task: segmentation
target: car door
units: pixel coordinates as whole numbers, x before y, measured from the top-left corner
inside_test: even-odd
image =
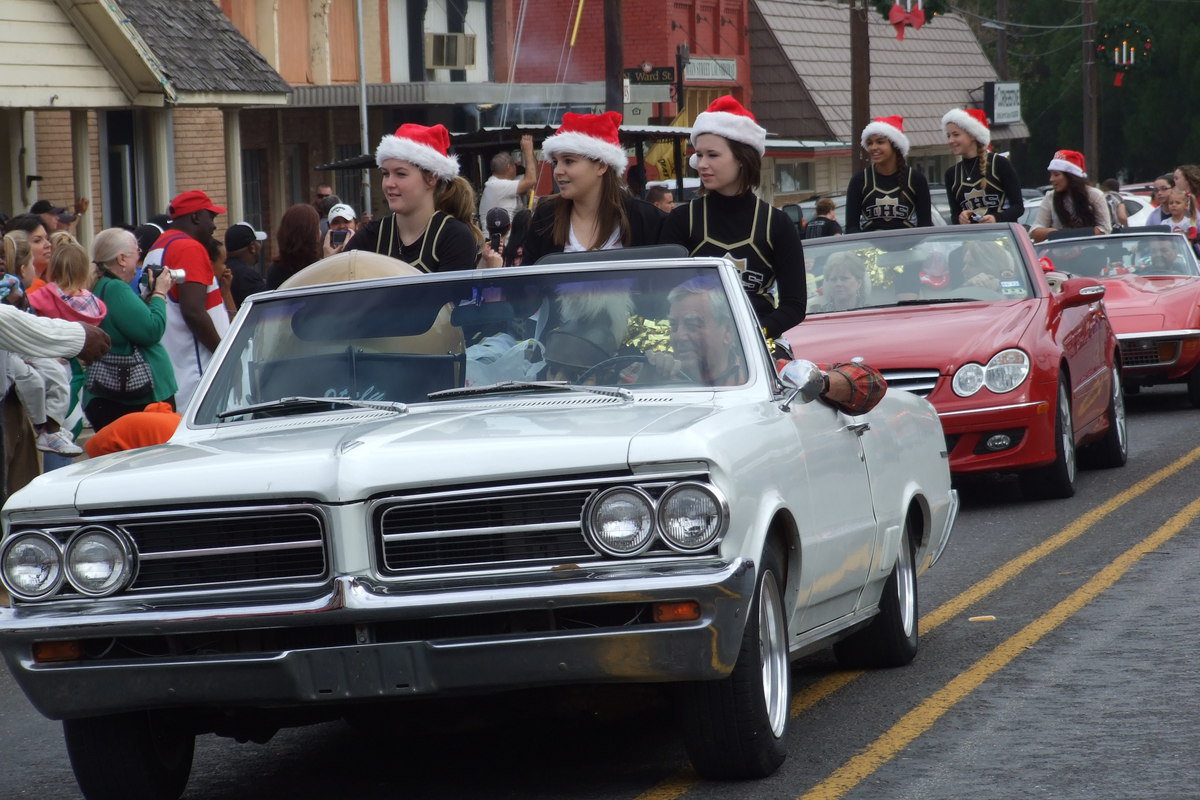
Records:
[[[1101,300],[1086,305],[1062,309],[1058,330],[1058,337],[1070,371],[1073,419],[1076,430],[1083,428],[1105,411],[1109,395],[1108,346],[1108,321]]]
[[[853,612],[870,569],[877,529],[861,436],[867,430],[865,421],[846,415],[819,401],[804,404],[794,401],[786,412],[795,435],[809,487],[810,505],[796,521],[800,531],[801,592],[791,625],[793,631],[809,630]]]

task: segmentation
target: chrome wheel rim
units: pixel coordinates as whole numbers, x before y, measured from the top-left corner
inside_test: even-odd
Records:
[[[1125,452],[1127,448],[1126,431],[1126,413],[1123,398],[1124,393],[1121,384],[1119,372],[1114,366],[1112,374],[1113,390],[1113,416],[1112,420],[1121,452]]]
[[[789,699],[788,653],[780,595],[775,575],[769,571],[764,574],[760,589],[758,628],[763,697],[769,725],[775,737],[782,737],[787,719]]]
[[[1060,387],[1059,398],[1059,413],[1061,421],[1061,442],[1067,476],[1069,482],[1074,483],[1076,475],[1076,466],[1074,454],[1073,424],[1069,398],[1065,387]]]
[[[911,553],[907,538],[901,540],[900,549],[898,553],[896,567],[896,584],[902,625],[905,636],[912,638],[916,625],[915,581]]]

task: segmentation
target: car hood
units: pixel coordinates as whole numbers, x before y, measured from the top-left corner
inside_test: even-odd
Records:
[[[406,415],[372,412],[295,416],[181,433],[168,444],[85,461],[40,477],[10,501],[14,508],[61,506],[73,499],[63,491],[73,489],[75,506],[85,508],[138,504],[176,504],[268,498],[313,499],[324,502],[351,501],[386,491],[469,481],[507,480],[542,474],[566,475],[628,469],[630,446],[638,436],[673,435],[719,410],[713,402],[696,402],[694,395],[691,402],[628,402],[604,398],[472,406],[468,408],[426,408]]]
[[[1194,326],[1195,311],[1200,288],[1200,277],[1171,277],[1149,278],[1133,275],[1123,275],[1103,280],[1106,290],[1104,302],[1114,329],[1119,334]]]
[[[803,323],[785,334],[797,357],[825,363],[860,357],[877,369],[908,368],[938,368],[942,374],[950,374],[957,366],[970,361],[985,363],[999,350],[1016,345],[1045,301],[1037,299],[1007,302],[970,302],[958,304],[914,306],[808,316]]]

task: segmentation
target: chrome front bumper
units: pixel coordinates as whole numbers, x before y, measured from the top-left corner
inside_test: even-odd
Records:
[[[41,714],[56,719],[156,708],[287,707],[460,691],[571,683],[674,681],[713,679],[728,675],[736,659],[755,581],[754,562],[739,559],[633,569],[599,576],[584,569],[547,581],[431,593],[397,592],[395,587],[355,577],[338,577],[324,594],[307,600],[273,604],[171,607],[115,598],[93,602],[70,614],[48,607],[25,606],[0,610],[0,649],[17,682]],[[37,642],[150,637],[241,631],[331,629],[346,625],[354,643],[273,651],[35,663],[31,648]],[[690,600],[700,604],[700,619],[688,622],[646,622],[608,627],[443,638],[378,640],[388,623],[469,617],[473,615]]]

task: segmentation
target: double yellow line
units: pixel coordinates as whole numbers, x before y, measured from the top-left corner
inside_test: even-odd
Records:
[[[867,748],[803,795],[803,800],[835,800],[844,796],[895,756],[981,684],[1119,580],[1140,558],[1170,540],[1200,514],[1200,498],[1183,508],[1158,529],[1117,558],[1064,600],[985,656],[909,712]],[[1195,449],[1092,509],[1053,536],[996,569],[990,575],[920,619],[920,630],[926,634],[965,612],[970,607],[1015,579],[1021,572],[1079,537],[1102,519],[1200,460],[1200,448]],[[846,671],[829,675],[794,695],[789,712],[793,718],[858,678],[862,671]],[[639,796],[635,800],[675,800],[699,782],[695,776],[681,772]]]

